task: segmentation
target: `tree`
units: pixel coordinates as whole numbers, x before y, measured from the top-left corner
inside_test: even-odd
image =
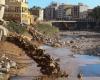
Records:
[[[19,34],[24,34],[26,31],[26,26],[22,26],[21,24],[11,21],[6,25],[6,27],[9,31],[18,33]]]
[[[91,13],[88,15],[90,16],[96,20],[96,27],[94,28],[98,29],[99,28],[100,30],[100,6],[96,6],[98,7],[95,7]]]
[[[34,7],[30,8],[30,10],[38,10],[42,8],[38,6],[32,6]]]
[[[90,16],[97,20],[100,20],[100,6],[97,6],[97,8],[96,6],[90,14]]]

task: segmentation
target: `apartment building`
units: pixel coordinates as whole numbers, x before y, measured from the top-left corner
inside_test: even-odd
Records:
[[[6,1],[5,4],[9,7],[5,8],[4,19],[7,20],[11,20],[16,21],[20,23],[24,23],[29,25],[30,24],[31,24],[29,16],[30,16],[28,9],[28,4],[27,0],[4,0]],[[31,19],[32,19],[32,18],[31,17]]]
[[[72,15],[73,19],[77,19],[82,18],[80,19],[85,18],[86,18],[87,13],[88,9],[88,6],[81,3],[77,4],[79,5],[73,5],[72,10]]]
[[[44,19],[47,20],[55,20],[57,15],[56,16],[56,11],[59,5],[58,3],[51,3],[49,6],[44,9]]]
[[[31,9],[30,11],[32,15],[36,16],[36,18],[37,16],[39,21],[43,21],[44,19],[44,10],[42,9]]]
[[[71,19],[72,12],[71,14],[72,5],[60,4],[62,5],[59,5],[58,9],[56,11],[56,16],[57,14],[56,19],[59,20],[67,20]]]
[[[47,7],[44,9],[44,18],[47,20],[65,20],[78,19],[83,19],[87,17],[88,11],[88,6],[84,4],[80,3],[77,5],[71,5],[62,3],[62,4],[53,3],[51,4]]]

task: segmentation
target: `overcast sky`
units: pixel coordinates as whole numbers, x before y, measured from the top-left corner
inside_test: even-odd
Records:
[[[31,7],[35,5],[35,6],[39,6],[43,8],[47,6],[53,1],[61,3],[72,4],[74,4],[83,3],[87,5],[91,8],[95,7],[96,6],[100,5],[100,0],[28,0],[29,4],[29,7]]]

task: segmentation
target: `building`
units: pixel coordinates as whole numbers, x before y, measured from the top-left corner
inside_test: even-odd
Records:
[[[36,18],[37,16],[39,21],[43,21],[44,19],[44,10],[42,9],[31,9],[30,11],[32,15],[36,16]]]
[[[28,9],[28,4],[27,0],[5,0],[6,2],[4,3],[8,6],[5,10],[4,17],[5,20],[12,20],[17,22],[26,24],[30,25],[31,24],[30,21],[29,17],[30,15]]]
[[[28,23],[31,24],[29,25],[34,24],[34,17],[29,11],[28,14]]]
[[[73,5],[72,10],[72,17],[73,19],[77,19],[86,17],[87,12],[88,10],[88,6],[81,3],[77,4],[79,5]]]
[[[44,19],[47,20],[55,20],[56,18],[56,11],[59,5],[60,4],[56,3],[52,2],[49,6],[44,9]]]
[[[88,6],[81,3],[80,3],[77,5],[70,5],[62,3],[63,4],[51,3],[49,6],[44,9],[44,16],[45,20],[66,20],[79,19],[83,19],[87,17]]]
[[[71,19],[71,15],[73,15],[71,13],[72,5],[60,4],[62,5],[59,5],[58,9],[56,11],[56,16],[57,14],[56,19],[59,20],[67,20]]]

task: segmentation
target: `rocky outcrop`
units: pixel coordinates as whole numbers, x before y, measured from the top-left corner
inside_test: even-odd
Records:
[[[3,18],[2,20],[4,14],[5,2],[5,0],[0,0],[0,19],[2,22]]]

